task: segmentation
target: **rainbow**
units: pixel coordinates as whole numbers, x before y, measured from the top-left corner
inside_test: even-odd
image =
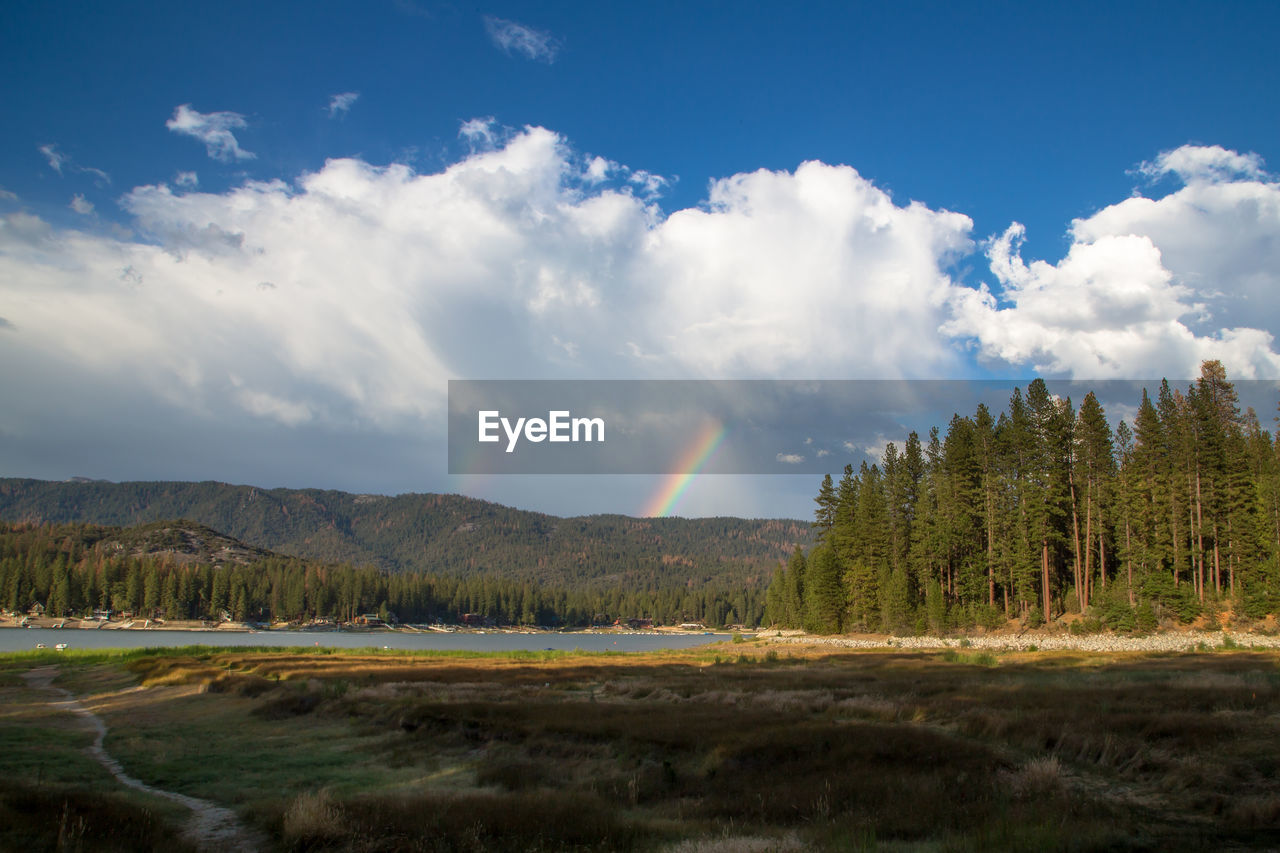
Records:
[[[664,517],[669,515],[686,491],[696,475],[719,446],[726,433],[724,426],[717,421],[708,421],[697,433],[694,439],[675,464],[673,473],[667,475],[661,486],[638,514],[642,517]]]

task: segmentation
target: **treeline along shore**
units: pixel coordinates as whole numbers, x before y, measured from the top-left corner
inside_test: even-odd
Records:
[[[47,524],[0,522],[0,609],[17,618],[35,613],[47,620],[52,617],[130,614],[134,619],[171,622],[303,623],[324,620],[343,622],[457,623],[469,616],[493,624],[559,627],[581,627],[634,620],[657,624],[701,623],[711,627],[759,623],[763,609],[763,589],[710,583],[692,589],[682,584],[646,588],[598,590],[543,586],[490,574],[463,577],[414,571],[398,572],[284,556],[238,543],[192,522],[162,522],[135,528],[117,528],[86,524]],[[186,553],[191,538],[207,541],[217,536],[217,562],[210,554]]]
[[[1042,379],[1014,391],[1005,410],[995,415],[983,404],[970,416],[955,415],[943,431],[935,426],[924,443],[913,431],[901,447],[889,443],[880,465],[847,466],[838,482],[826,476],[815,499],[818,544],[806,554],[800,548],[775,573],[767,594],[766,622],[826,634],[860,631],[922,634],[1016,622],[1024,628],[1064,622],[1077,632],[1153,630],[1162,625],[1196,625],[1214,630],[1222,619],[1272,629],[1280,605],[1280,445],[1251,409],[1240,412],[1237,393],[1220,362],[1205,361],[1199,378],[1183,391],[1161,381],[1153,396],[1143,389],[1132,424],[1121,420],[1113,429],[1092,391],[1079,403],[1053,396]]]

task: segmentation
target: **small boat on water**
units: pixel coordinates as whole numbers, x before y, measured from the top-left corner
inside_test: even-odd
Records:
[[[35,647],[37,649],[46,649],[47,647],[45,643],[37,643]]]
[[[59,651],[66,650],[69,644],[65,643],[57,643],[54,648]]]

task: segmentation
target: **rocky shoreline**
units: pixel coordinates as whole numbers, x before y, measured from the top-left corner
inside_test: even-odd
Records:
[[[633,629],[614,627],[601,627],[562,629],[498,626],[480,628],[462,625],[389,625],[367,626],[331,623],[276,623],[272,625],[231,621],[194,620],[172,621],[136,619],[102,621],[72,617],[29,617],[22,619],[0,616],[0,629],[50,629],[71,631],[92,630],[139,632],[144,631],[160,631],[268,633],[417,634],[445,633],[470,634],[567,634],[645,636],[686,636],[694,634],[713,633],[729,636],[734,632],[728,630],[696,631],[664,626],[646,629]]]
[[[1106,633],[1074,635],[1066,633],[948,637],[928,636],[906,637],[862,635],[856,636],[823,636],[761,633],[757,637],[771,643],[858,649],[948,649],[969,648],[977,650],[1011,651],[1186,652],[1218,648],[1267,649],[1280,649],[1280,635],[1235,631],[1166,631],[1147,635],[1121,635]]]

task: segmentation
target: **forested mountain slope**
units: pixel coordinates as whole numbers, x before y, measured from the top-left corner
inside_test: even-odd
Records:
[[[675,582],[695,587],[711,582],[765,584],[778,562],[787,558],[797,543],[808,547],[812,532],[805,521],[724,519],[641,519],[612,515],[565,518],[520,510],[457,495],[409,494],[392,497],[317,490],[267,489],[213,482],[54,482],[24,479],[0,479],[0,519],[12,521],[81,522],[126,527],[169,518],[189,518],[249,544],[284,554],[332,562],[456,576],[499,574],[512,580],[559,586],[666,586]]]
[[[613,619],[650,618],[663,625],[697,621],[708,626],[757,625],[763,613],[763,585],[722,579],[693,587],[683,582],[605,587],[584,584],[572,586],[541,585],[499,574],[444,575],[423,571],[394,572],[282,555],[241,543],[194,521],[170,520],[126,528],[79,523],[0,522],[0,611],[22,615],[41,607],[46,618],[85,617],[104,610],[148,619],[274,622],[307,622],[318,618],[348,622],[371,612],[385,620],[458,622],[468,613],[502,625],[581,626],[610,623]]]

